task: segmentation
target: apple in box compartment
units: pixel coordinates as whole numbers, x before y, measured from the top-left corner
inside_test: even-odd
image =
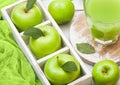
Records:
[[[37,59],[42,58],[60,49],[62,45],[61,44],[61,37],[60,35],[54,27],[50,25],[42,25],[40,26],[34,27],[28,28],[30,29],[25,30],[23,34],[29,36],[30,36],[28,44],[29,44],[29,48],[30,48],[32,52],[35,56]]]
[[[75,55],[71,52],[69,48],[65,47],[66,48],[62,48],[58,53],[55,53],[46,57],[47,58],[38,60],[38,62],[46,77],[49,81],[51,84],[56,85],[80,85],[78,84],[85,85],[90,85],[91,83],[91,75],[87,75],[87,74],[84,69],[84,66],[82,66],[82,62],[81,64],[78,59],[76,59]],[[87,81],[89,82],[86,82]]]
[[[44,21],[47,20],[47,19],[43,10],[39,4],[38,3],[37,4],[38,0],[26,0],[28,1],[24,0],[20,0],[22,1],[19,1],[15,3],[8,6],[7,10],[6,10],[12,22],[20,32],[25,30],[28,29],[28,28],[36,25],[39,24]],[[4,15],[3,16],[4,18]]]

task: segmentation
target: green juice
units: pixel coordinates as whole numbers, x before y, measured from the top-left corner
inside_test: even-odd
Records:
[[[112,42],[117,40],[118,35],[119,37],[120,31],[120,0],[85,0],[84,3],[85,12],[87,17],[88,23],[90,26],[91,31],[93,38],[96,38],[105,42],[106,41],[112,40]]]

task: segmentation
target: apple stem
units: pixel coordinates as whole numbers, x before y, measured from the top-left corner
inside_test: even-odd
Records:
[[[60,67],[61,67],[61,63],[59,61],[59,56],[57,56],[57,62]]]
[[[106,74],[108,71],[107,67],[106,69],[102,71],[102,72]]]
[[[25,7],[24,12],[27,13],[28,13],[28,11]]]
[[[45,31],[42,31],[42,33],[43,35],[41,36],[45,36]]]

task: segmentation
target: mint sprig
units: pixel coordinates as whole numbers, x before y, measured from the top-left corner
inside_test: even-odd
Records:
[[[40,38],[38,37],[44,36],[44,34],[40,29],[33,27],[29,28],[28,29],[24,31],[24,35],[30,36],[34,38],[35,39]]]
[[[95,48],[91,45],[87,43],[77,43],[76,45],[79,52],[86,54],[91,54],[95,53]]]
[[[28,0],[26,6],[26,11],[29,11],[33,6],[35,4],[36,0]]]

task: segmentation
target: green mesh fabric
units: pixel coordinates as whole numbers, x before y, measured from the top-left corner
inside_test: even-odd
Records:
[[[2,20],[0,22],[0,85],[41,85],[40,81],[37,79],[35,74],[31,66],[22,52],[14,40],[12,36],[12,34],[9,26],[7,22],[8,21]],[[9,1],[11,0],[7,0]]]

